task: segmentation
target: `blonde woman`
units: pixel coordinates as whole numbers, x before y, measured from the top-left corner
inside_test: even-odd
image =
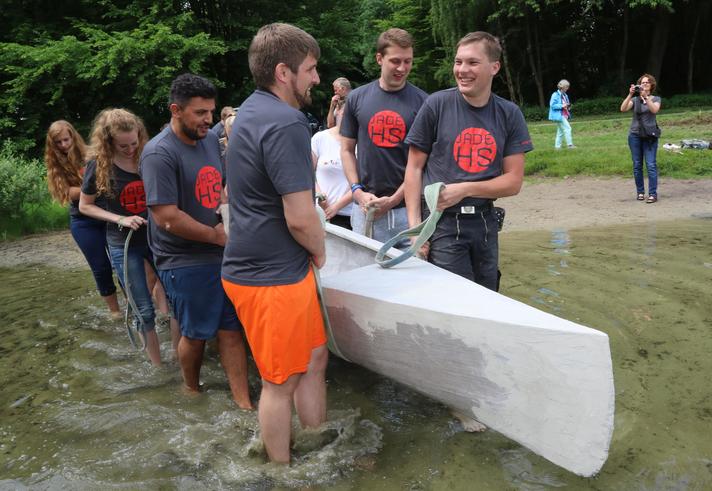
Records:
[[[103,222],[82,214],[79,209],[79,202],[86,151],[86,147],[82,138],[68,121],[58,120],[51,124],[46,135],[45,154],[45,162],[47,169],[47,180],[49,192],[56,201],[63,205],[69,204],[70,222],[70,230],[73,238],[79,247],[91,269],[99,293],[114,316],[120,316],[111,264],[107,255],[107,247],[105,231],[106,226]]]
[[[106,232],[111,261],[122,283],[124,278],[124,246],[130,230],[134,230],[128,246],[127,264],[127,274],[130,284],[130,293],[138,308],[135,321],[146,342],[147,355],[154,365],[161,365],[159,343],[155,328],[155,314],[151,294],[148,287],[144,263],[153,264],[147,240],[147,212],[145,192],[138,165],[141,152],[148,139],[142,120],[132,113],[123,109],[106,109],[97,116],[92,129],[90,155],[92,159],[88,162],[81,191],[80,210],[84,214],[108,222]],[[97,199],[102,199],[104,206],[97,206]]]

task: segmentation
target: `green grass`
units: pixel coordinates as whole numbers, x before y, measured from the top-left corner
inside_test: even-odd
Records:
[[[525,172],[527,176],[561,177],[579,175],[601,176],[608,175],[631,176],[632,167],[627,140],[628,131],[632,118],[631,113],[618,113],[613,115],[582,118],[571,120],[574,144],[578,148],[557,150],[553,149],[556,127],[553,122],[537,122],[528,124],[535,149],[526,156]],[[691,178],[712,177],[712,150],[683,150],[681,154],[666,151],[661,147],[665,143],[679,143],[683,139],[697,138],[712,141],[712,109],[666,113],[663,109],[657,119],[662,131],[658,152],[658,169],[661,176],[680,178]]]
[[[6,215],[0,216],[0,240],[6,240],[18,238],[25,235],[64,229],[68,228],[69,218],[67,209],[54,202],[44,202],[42,203],[27,203],[22,205],[22,209],[19,216],[13,217]]]

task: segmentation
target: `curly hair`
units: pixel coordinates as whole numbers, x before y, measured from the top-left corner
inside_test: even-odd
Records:
[[[70,187],[80,187],[82,183],[82,177],[81,170],[84,166],[86,151],[86,146],[83,139],[72,125],[64,120],[59,120],[52,123],[48,129],[46,137],[44,158],[47,169],[47,183],[49,192],[54,199],[64,206],[70,201]],[[66,155],[59,150],[55,142],[65,130],[72,140],[72,145]]]
[[[103,195],[107,197],[113,197],[112,184],[114,176],[113,164],[115,151],[113,146],[114,140],[118,133],[125,133],[137,131],[138,139],[138,147],[134,157],[134,163],[138,166],[141,153],[148,139],[145,127],[141,119],[133,113],[124,109],[110,108],[101,111],[96,117],[92,126],[89,158],[96,161],[96,185],[97,195]]]

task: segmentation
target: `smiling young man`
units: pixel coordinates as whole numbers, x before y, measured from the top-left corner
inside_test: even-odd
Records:
[[[316,67],[320,52],[318,44],[311,35],[292,25],[277,23],[261,27],[253,39],[248,52],[249,67],[257,88],[242,104],[233,124],[227,152],[229,203],[229,237],[222,268],[223,285],[242,321],[262,382],[258,413],[262,439],[271,462],[288,463],[290,458],[291,413],[294,406],[303,427],[318,427],[326,419],[326,394],[325,373],[328,356],[325,331],[312,266],[321,267],[325,261],[325,235],[314,205],[315,180],[311,157],[311,134],[306,117],[300,110],[311,102],[311,88],[320,82]]]
[[[476,32],[465,35],[457,44],[453,70],[457,87],[434,93],[425,101],[406,139],[410,147],[405,179],[405,195],[409,225],[416,226],[424,217],[422,193],[423,186],[442,181],[446,186],[440,195],[437,208],[444,211],[429,244],[429,259],[434,264],[493,290],[498,290],[498,227],[492,204],[495,199],[516,194],[520,191],[524,172],[525,153],[533,149],[527,127],[520,109],[514,104],[492,93],[492,82],[500,68],[501,46],[497,38],[486,32]]]
[[[182,74],[173,81],[170,92],[171,123],[148,143],[142,153],[140,165],[149,209],[149,242],[160,278],[180,326],[181,336],[177,350],[185,387],[190,392],[198,392],[205,341],[217,337],[221,362],[227,376],[234,401],[242,408],[252,408],[248,391],[246,353],[240,325],[233,307],[222,289],[220,271],[226,235],[216,211],[223,198],[223,171],[217,135],[209,131],[215,106],[216,89],[207,79],[193,74]]]
[[[352,207],[351,225],[354,231],[363,234],[368,234],[366,219],[368,208],[375,207],[372,235],[374,239],[384,242],[407,228],[408,223],[403,198],[403,181],[408,152],[405,138],[410,127],[427,94],[407,81],[413,62],[413,40],[409,33],[401,29],[391,28],[378,37],[376,59],[382,70],[379,79],[355,89],[349,94],[340,129],[342,140],[341,156],[345,175],[351,187],[356,206]],[[355,152],[358,144],[358,160]]]

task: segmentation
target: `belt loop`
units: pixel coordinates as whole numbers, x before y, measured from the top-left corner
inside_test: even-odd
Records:
[[[488,242],[488,229],[487,222],[484,216],[484,212],[480,212],[480,215],[485,227],[485,244],[489,243]]]
[[[460,231],[459,216],[461,214],[457,213],[456,214],[455,216],[456,220],[456,227],[457,231],[456,240],[459,240]]]

